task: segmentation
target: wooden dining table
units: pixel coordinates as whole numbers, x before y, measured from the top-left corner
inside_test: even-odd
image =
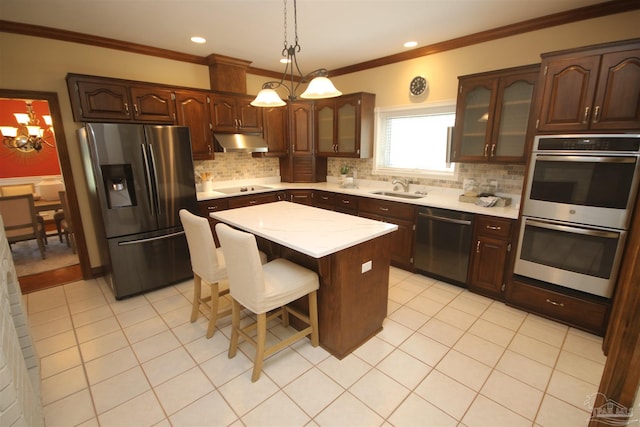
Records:
[[[44,212],[42,211],[61,210],[62,208],[62,204],[60,200],[46,200],[40,199],[34,201],[36,213]]]
[[[380,331],[387,312],[390,261],[389,240],[397,225],[285,201],[281,201],[209,213],[210,217],[256,235],[259,246],[271,257],[283,257],[318,272],[320,285],[318,292],[318,313],[320,345],[340,360]],[[297,304],[305,304],[300,299]]]

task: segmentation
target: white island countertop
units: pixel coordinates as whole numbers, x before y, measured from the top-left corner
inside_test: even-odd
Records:
[[[215,219],[287,247],[315,258],[320,258],[397,230],[397,225],[355,216],[285,201],[281,201],[215,212],[209,214]]]

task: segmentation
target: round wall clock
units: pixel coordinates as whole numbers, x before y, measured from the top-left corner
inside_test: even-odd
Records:
[[[410,88],[410,94],[414,96],[418,96],[423,94],[426,90],[428,86],[428,82],[426,78],[422,76],[416,76],[411,80],[409,90]]]

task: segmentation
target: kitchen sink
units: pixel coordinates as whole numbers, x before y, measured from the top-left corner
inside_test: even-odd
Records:
[[[399,192],[387,191],[374,191],[370,193],[373,194],[394,197],[408,199],[417,199],[421,198],[426,197],[426,194],[416,194]]]

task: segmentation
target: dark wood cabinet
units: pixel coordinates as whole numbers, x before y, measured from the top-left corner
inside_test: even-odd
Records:
[[[474,223],[474,242],[472,248],[468,281],[469,290],[495,298],[502,299],[506,284],[505,275],[508,257],[511,247],[512,221],[504,218],[476,215]]]
[[[286,200],[292,202],[311,206],[314,204],[313,201],[314,191],[309,189],[301,189],[297,190],[287,190],[286,195]]]
[[[326,180],[327,170],[327,159],[315,156],[314,143],[314,104],[310,102],[297,101],[288,105],[289,131],[289,138],[288,155],[280,158],[280,164],[281,180],[285,182],[320,182]]]
[[[334,98],[315,101],[315,118],[316,122],[315,133],[318,156],[335,157],[369,158],[372,154],[374,130],[374,117],[375,95],[370,93],[355,93]]]
[[[66,79],[69,92],[74,120],[80,122],[96,122],[96,121],[153,123],[164,124],[174,124],[176,119],[174,97],[172,88],[158,85],[145,84],[145,83],[83,75],[69,74]]]
[[[329,210],[334,210],[335,198],[336,194],[332,192],[317,190],[315,190],[313,196],[314,206],[317,207]]]
[[[542,55],[542,71],[539,83],[540,87],[536,125],[538,132],[564,133],[568,132],[632,130],[640,128],[640,40],[633,40],[545,54]]]
[[[233,198],[228,199],[228,208],[230,209],[255,205],[274,202],[279,201],[277,192],[271,192],[267,193],[260,193],[248,195],[232,197]]]
[[[264,153],[254,153],[258,157],[283,157],[288,155],[289,135],[289,111],[287,107],[267,107],[263,108],[263,136],[268,146],[268,152]]]
[[[211,98],[211,121],[214,131],[236,133],[262,133],[262,110],[249,104],[255,97],[243,95],[225,95],[212,93]]]
[[[358,209],[360,197],[351,195],[336,193],[334,200],[334,210],[338,212],[354,215],[358,215]]]
[[[595,334],[601,336],[605,333],[610,307],[609,300],[575,292],[562,292],[556,288],[549,287],[536,283],[528,283],[515,279],[508,288],[507,295],[507,303],[514,306]]]
[[[409,271],[413,271],[413,254],[414,250],[416,210],[414,206],[410,204],[369,198],[360,198],[358,210],[360,216],[398,225],[398,230],[392,233],[389,242],[389,248],[392,265]]]
[[[452,161],[461,162],[486,162],[525,163],[527,155],[528,127],[535,86],[538,78],[539,64],[459,77],[459,83],[456,116],[451,152]]]
[[[175,98],[177,117],[177,125],[186,126],[190,128],[192,152],[194,160],[209,160],[214,159],[214,146],[213,135],[210,123],[210,116],[208,92],[200,91],[195,91],[177,90],[175,93]]]

